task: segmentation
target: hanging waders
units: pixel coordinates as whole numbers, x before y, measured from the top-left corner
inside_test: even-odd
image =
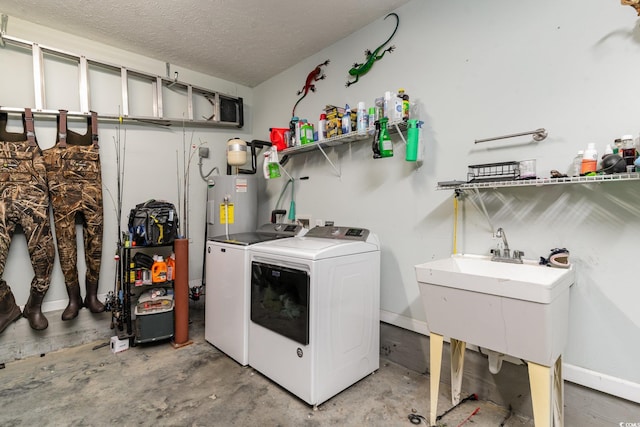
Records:
[[[24,133],[10,133],[6,132],[7,113],[0,113],[0,278],[3,275],[11,241],[17,224],[21,226],[25,235],[32,266],[35,274],[31,283],[30,296],[25,306],[23,315],[29,320],[30,326],[38,331],[47,328],[48,321],[41,311],[42,300],[49,287],[51,274],[55,253],[49,219],[49,199],[46,180],[46,172],[41,151],[36,142],[31,110],[27,108],[23,116]],[[21,315],[10,288],[4,280],[0,280],[0,332]]]
[[[102,252],[103,222],[103,202],[97,126],[97,114],[93,112],[87,120],[87,131],[85,135],[78,134],[67,129],[67,112],[61,109],[58,119],[58,134],[55,147],[43,151],[46,166],[49,189],[53,212],[58,253],[70,302],[62,315],[62,320],[71,320],[77,316],[79,310],[84,306],[94,313],[104,312],[105,307],[97,298],[97,294]],[[84,304],[81,298],[77,266],[76,227],[76,219],[80,220],[83,226],[83,235],[86,269],[85,287],[86,293]]]

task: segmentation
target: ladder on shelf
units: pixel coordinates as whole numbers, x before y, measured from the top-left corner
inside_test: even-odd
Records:
[[[90,67],[95,67],[121,77],[121,111],[117,113],[99,113],[99,120],[123,120],[169,126],[173,124],[185,124],[191,126],[214,127],[235,127],[240,128],[244,126],[243,99],[178,81],[178,73],[174,72],[174,79],[170,78],[170,64],[166,64],[168,76],[164,77],[92,59],[59,49],[46,46],[7,35],[6,30],[8,16],[3,14],[0,18],[0,48],[5,48],[7,44],[30,50],[33,64],[34,101],[33,112],[37,115],[58,115],[58,110],[47,109],[45,89],[44,53],[76,63],[78,68],[79,92],[79,111],[69,111],[68,116],[89,116],[91,111],[89,76]],[[129,94],[129,83],[132,78],[150,85],[152,96],[151,104],[152,116],[141,116],[130,113]],[[164,89],[169,89],[180,94],[186,103],[186,117],[170,118],[164,116]],[[195,100],[208,107],[209,111],[200,118],[196,118]],[[17,113],[23,112],[25,108],[0,107],[1,111]]]

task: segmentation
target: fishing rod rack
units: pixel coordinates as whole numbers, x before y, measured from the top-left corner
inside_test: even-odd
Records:
[[[243,99],[178,81],[178,72],[174,72],[174,78],[169,77],[171,64],[166,64],[168,76],[164,77],[89,58],[63,50],[20,39],[6,34],[8,16],[3,14],[0,18],[0,51],[10,45],[32,51],[34,99],[33,114],[41,116],[54,116],[59,113],[57,109],[48,109],[46,101],[45,80],[45,54],[76,63],[78,68],[79,96],[79,111],[68,111],[70,117],[85,117],[90,115],[92,110],[90,98],[89,70],[93,67],[120,77],[121,103],[118,107],[121,111],[99,115],[99,120],[116,121],[129,121],[145,124],[168,126],[175,124],[202,127],[229,127],[242,128],[244,124]],[[129,83],[133,80],[150,86],[152,96],[151,105],[152,116],[148,116],[131,114]],[[176,96],[185,101],[186,110],[183,117],[177,118],[164,117],[170,96],[165,97],[169,90]],[[0,111],[11,113],[23,113],[25,108],[0,107]]]

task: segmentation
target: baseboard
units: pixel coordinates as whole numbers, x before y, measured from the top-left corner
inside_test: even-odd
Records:
[[[566,363],[563,363],[563,376],[566,381],[637,403],[640,403],[640,384],[590,370]],[[426,322],[414,319],[392,312],[381,310],[380,315],[381,321],[413,332],[428,336],[429,334]],[[478,350],[473,346],[467,346],[471,350]]]
[[[630,381],[597,372],[569,364],[563,362],[563,375],[565,380],[574,383],[637,403],[640,403],[640,384],[634,383]]]

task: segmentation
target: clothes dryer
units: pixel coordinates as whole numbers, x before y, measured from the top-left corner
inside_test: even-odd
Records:
[[[378,237],[364,228],[342,227],[315,227],[304,236],[261,243],[251,246],[251,321],[249,327],[249,365],[309,404],[318,405],[379,368],[380,254]]]
[[[256,243],[296,236],[307,230],[296,224],[269,224],[261,225],[255,232],[247,232],[213,237],[207,243],[205,268],[206,282],[205,305],[205,339],[242,365],[248,365],[248,338],[250,278],[249,248]]]

